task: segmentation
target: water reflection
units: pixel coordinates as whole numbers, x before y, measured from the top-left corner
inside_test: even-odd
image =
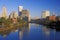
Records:
[[[47,27],[46,29],[46,26],[43,26],[42,28],[42,32],[46,35],[49,36],[50,35],[50,31]]]
[[[48,37],[45,39],[52,40],[56,40],[56,35],[57,31],[55,29],[47,28],[47,26],[43,26],[42,29],[42,31],[45,37],[46,36]],[[60,35],[60,34],[59,33],[59,35]]]
[[[27,27],[29,28],[27,28],[30,33],[30,23],[28,23]]]
[[[60,40],[59,36],[60,38],[60,30],[58,33],[55,29],[47,28],[47,26],[43,26],[38,24],[29,24],[31,23],[28,24],[23,27],[19,28],[15,28],[4,32],[0,32],[0,40]]]
[[[22,40],[23,38],[23,31],[20,31],[19,34],[19,39]]]
[[[24,27],[20,30],[19,28],[19,40],[23,40],[23,34],[26,29],[28,33],[30,30],[30,23],[26,24],[28,25],[24,25],[26,26]]]

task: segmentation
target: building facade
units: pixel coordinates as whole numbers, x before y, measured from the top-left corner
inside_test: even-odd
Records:
[[[57,16],[56,19],[58,21],[60,21],[60,16]]]
[[[2,17],[7,18],[7,10],[5,6],[3,6],[2,11]]]
[[[30,15],[28,10],[23,10],[23,6],[19,6],[18,9],[18,18],[20,18],[26,21],[30,21]]]
[[[14,11],[12,11],[9,16],[10,19],[15,18],[19,17],[18,16],[18,13]]]
[[[22,16],[23,20],[30,21],[30,15],[28,10],[22,10]]]
[[[50,16],[49,15],[49,20],[54,21],[56,21],[56,16],[54,15]]]
[[[42,11],[42,15],[41,18],[47,18],[45,17],[50,16],[50,11]]]
[[[21,16],[22,15],[21,11],[22,13],[23,7],[24,6],[19,6],[18,9],[18,16]]]

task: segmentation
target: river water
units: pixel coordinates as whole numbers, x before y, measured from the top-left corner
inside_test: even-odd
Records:
[[[12,30],[13,31],[4,32],[0,33],[0,40],[60,40],[60,31],[56,31],[55,29],[48,28],[45,26],[44,26],[37,24],[28,24],[28,25],[21,28]]]

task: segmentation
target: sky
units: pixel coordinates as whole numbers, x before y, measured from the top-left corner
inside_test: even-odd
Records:
[[[4,5],[7,9],[7,14],[8,16],[11,12],[12,11],[17,11],[18,13],[18,6],[23,6],[23,8],[29,10],[31,17],[41,17],[42,11],[47,10],[49,10],[51,13],[49,14],[53,14],[52,13],[53,12],[58,15],[60,15],[59,12],[60,14],[60,0],[0,0],[0,15],[2,12],[2,8]]]

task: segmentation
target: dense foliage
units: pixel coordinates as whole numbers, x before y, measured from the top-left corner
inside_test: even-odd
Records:
[[[16,23],[13,23],[12,19],[6,19],[2,17],[0,19],[0,25],[2,25],[2,27],[10,27],[15,25],[18,26],[21,24],[25,24],[27,22],[25,20],[21,20],[21,18],[18,18]]]

